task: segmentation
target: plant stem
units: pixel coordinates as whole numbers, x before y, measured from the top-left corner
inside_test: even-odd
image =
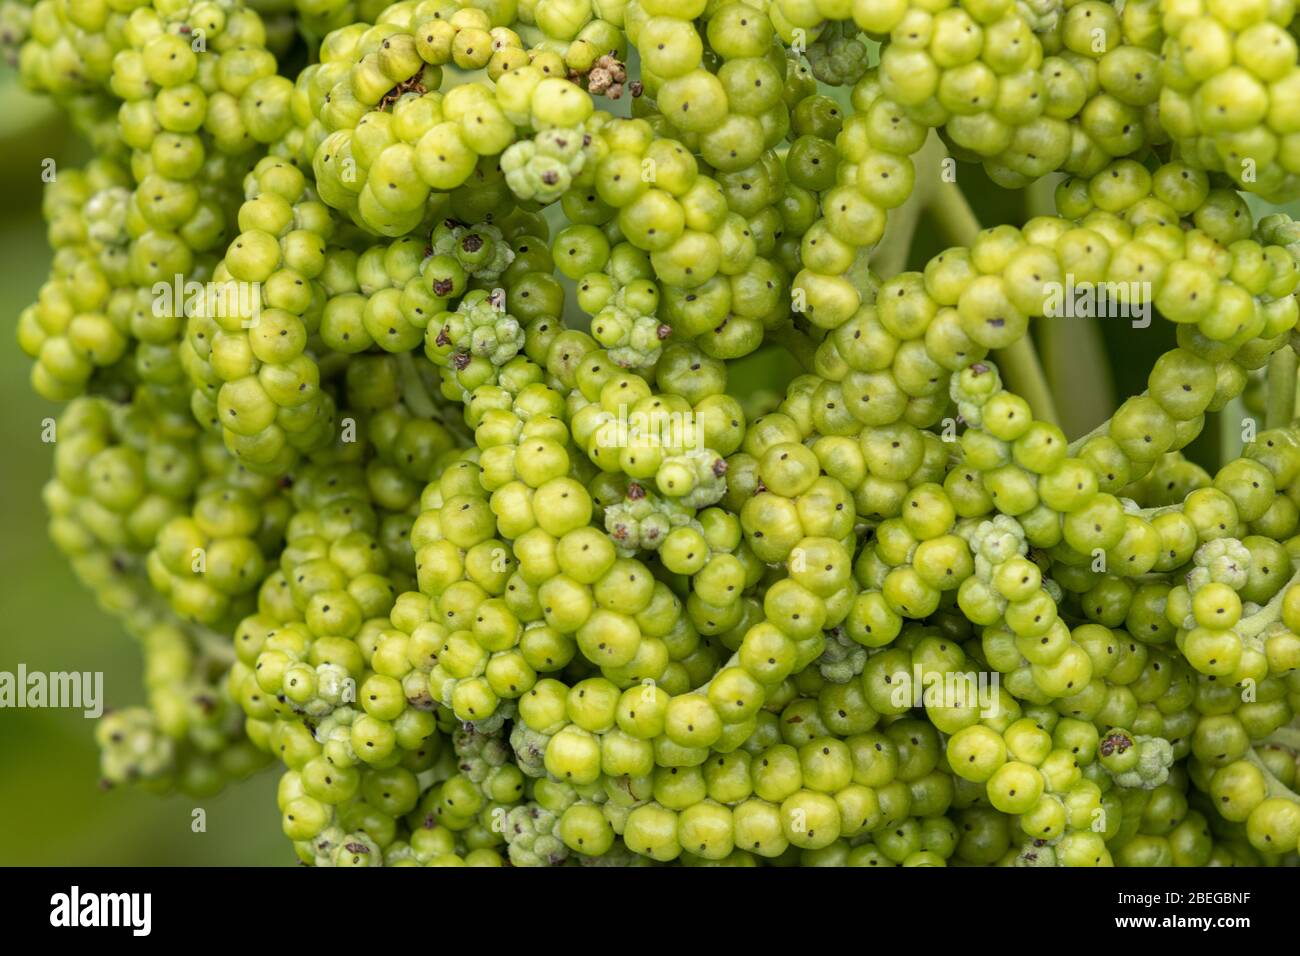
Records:
[[[993,359],[998,365],[1009,388],[1026,399],[1037,418],[1054,424],[1058,422],[1054,401],[1031,337],[1029,333],[1009,347],[994,352]],[[949,241],[962,246],[970,246],[980,231],[980,223],[965,196],[955,182],[942,181],[938,186],[930,210],[940,231]]]
[[[1281,797],[1294,802],[1300,802],[1300,794],[1297,794],[1283,783],[1269,770],[1267,766],[1258,756],[1252,746],[1245,755],[1245,759],[1261,771],[1265,781],[1267,795],[1271,797]]]
[[[426,419],[440,419],[441,417],[436,406],[430,398],[417,370],[411,353],[403,352],[396,356],[399,370],[402,398],[407,407],[415,416]]]
[[[1071,456],[1076,456],[1084,444],[1092,438],[1101,435],[1108,435],[1110,424],[1110,418],[1109,416],[1091,430],[1070,442],[1068,451]],[[1141,394],[1146,395],[1148,391],[1144,390]]]
[[[981,229],[979,221],[960,188],[955,182],[941,181],[935,188],[933,198],[927,210],[944,238],[953,245],[970,246]]]
[[[1097,320],[1058,320],[1045,318],[1034,322],[1037,327],[1036,344],[1052,394],[1057,399],[1058,423],[1068,436],[1085,432],[1096,422],[1107,417],[1114,408],[1114,385],[1100,324]],[[1055,187],[1064,177],[1060,174],[1051,174],[1032,183],[1025,190],[1026,218],[1055,215]]]
[[[1030,219],[1042,216],[1052,216],[1056,213],[1055,192],[1057,184],[1063,180],[1064,176],[1058,173],[1053,173],[1036,180],[1025,189],[1026,207],[1026,218]]]
[[[814,358],[817,346],[809,336],[795,328],[792,323],[787,322],[765,332],[767,340],[789,351],[806,371],[810,372],[814,371]]]
[[[881,273],[872,270],[872,250],[868,247],[862,247],[857,250],[853,261],[844,276],[853,286],[861,298],[868,301],[874,299],[875,293],[879,286]]]
[[[1285,595],[1290,587],[1300,582],[1300,571],[1297,571],[1283,588],[1278,591],[1266,604],[1252,614],[1240,620],[1234,629],[1242,640],[1258,636],[1268,627],[1280,619]]]
[[[1249,417],[1242,397],[1238,395],[1229,402],[1219,413],[1220,430],[1219,441],[1219,460],[1217,464],[1221,466],[1238,457],[1243,445],[1243,428],[1245,421]]]
[[[993,358],[1001,371],[1004,381],[1009,389],[1025,399],[1038,420],[1054,424],[1059,424],[1053,396],[1030,336],[1027,334],[1012,345],[1004,349],[994,351]]]
[[[915,231],[923,210],[923,202],[918,190],[913,193],[904,204],[891,212],[883,237],[876,247],[871,263],[874,270],[884,279],[892,278],[906,268]]]
[[[690,691],[691,694],[695,694],[707,696],[709,690],[717,676],[728,668],[738,665],[740,660],[739,651],[732,654],[725,664],[722,665],[706,683]]]
[[[200,651],[216,661],[223,662],[229,664],[234,662],[234,653],[229,638],[201,625],[195,625],[192,632],[194,642]]]
[[[1289,426],[1294,418],[1297,382],[1297,357],[1293,348],[1288,344],[1273,354],[1269,361],[1267,375],[1267,397],[1265,421],[1265,427],[1270,429]]]
[[[1300,729],[1288,726],[1280,728],[1268,736],[1264,742],[1268,744],[1276,744],[1295,751],[1300,751]]]
[[[1100,328],[1096,322],[1088,320],[1043,318],[1035,321],[1038,328],[1037,347],[1061,417],[1059,424],[1069,437],[1086,431],[1095,423],[1108,417],[1115,407],[1113,399],[1114,385]]]

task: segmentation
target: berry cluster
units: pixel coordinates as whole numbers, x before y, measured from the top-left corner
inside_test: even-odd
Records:
[[[79,576],[142,643],[149,702],[107,715],[99,729],[105,780],[206,793],[276,761],[283,828],[300,860],[313,865],[1206,865],[1296,862],[1300,826],[1300,431],[1295,422],[1300,226],[1281,212],[1256,219],[1241,191],[1281,200],[1300,192],[1295,6],[1261,0],[573,0],[302,3],[264,15],[240,0],[6,0],[0,31],[27,84],[63,104],[98,154],[83,170],[60,170],[44,196],[54,268],[17,328],[39,394],[69,404],[57,422],[50,533]],[[1030,333],[1080,287],[1105,293],[1101,307],[1172,324],[1175,345],[1105,423],[1071,442],[1054,419]],[[1000,187],[1035,190],[1036,216],[981,230],[955,183],[977,164]],[[1266,426],[1212,474],[1183,455],[1208,419],[1244,407]],[[803,369],[791,381],[745,385],[742,360],[763,349],[787,352]],[[930,225],[950,246],[909,271],[912,231]]]

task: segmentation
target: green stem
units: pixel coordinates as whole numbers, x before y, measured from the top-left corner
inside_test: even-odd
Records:
[[[214,660],[222,662],[228,666],[234,662],[235,656],[229,637],[221,634],[201,625],[195,625],[192,631],[192,638],[194,643],[201,652]]]
[[[1084,444],[1092,438],[1108,434],[1111,420],[1108,417],[1091,430],[1070,443],[1068,451],[1071,456],[1076,456]],[[1148,390],[1144,390],[1139,395],[1144,396],[1148,394]]]
[[[1252,746],[1245,755],[1247,761],[1260,770],[1265,779],[1267,795],[1271,797],[1282,797],[1296,803],[1300,803],[1300,796],[1275,777],[1264,762],[1258,756]]]
[[[1037,319],[1035,341],[1047,380],[1057,401],[1059,424],[1068,436],[1086,431],[1096,422],[1108,416],[1113,407],[1113,378],[1107,357],[1100,323],[1096,321]],[[1055,189],[1063,178],[1062,174],[1051,174],[1033,182],[1025,190],[1026,218],[1032,218],[1055,215]]]
[[[853,261],[844,276],[853,286],[863,301],[872,301],[879,287],[881,273],[872,270],[871,251],[870,247],[859,247]]]
[[[1027,187],[1025,191],[1027,219],[1043,216],[1053,216],[1056,212],[1055,194],[1056,186],[1065,177],[1061,174],[1053,173],[1036,180]]]
[[[1222,466],[1239,456],[1243,445],[1243,424],[1249,416],[1243,398],[1239,394],[1229,402],[1218,414],[1220,426],[1218,466]]]
[[[733,653],[725,663],[715,671],[713,676],[705,683],[689,692],[690,694],[707,695],[710,688],[717,675],[729,668],[738,665],[740,660],[739,651]]]
[[[1300,571],[1297,571],[1288,582],[1275,594],[1271,600],[1257,611],[1239,621],[1234,629],[1240,638],[1250,638],[1258,636],[1266,628],[1280,619],[1285,595],[1292,585],[1300,584]]]
[[[1058,420],[1054,401],[1031,337],[1027,334],[1009,347],[994,352],[993,359],[997,363],[1010,390],[1026,398],[1037,419],[1055,424]],[[948,241],[961,246],[971,246],[981,229],[978,219],[962,191],[955,182],[942,181],[936,188],[934,199],[928,210],[940,232]]]
[[[1163,514],[1177,512],[1181,512],[1183,508],[1182,502],[1174,504],[1139,509],[1135,514],[1148,522]]]
[[[805,371],[812,372],[814,368],[814,358],[817,347],[811,338],[794,327],[792,323],[787,322],[766,331],[767,340],[787,349],[799,362]]]
[[[1267,375],[1267,397],[1265,427],[1270,429],[1289,426],[1294,418],[1297,382],[1297,357],[1293,348],[1288,345],[1275,352],[1269,360]]]
[[[918,192],[914,192],[905,203],[890,214],[884,234],[873,255],[872,267],[884,279],[891,278],[906,269],[916,228],[921,216],[923,204]]]
[[[992,356],[1001,372],[1007,388],[1025,399],[1038,420],[1054,424],[1060,424],[1051,390],[1031,338],[1027,334],[1009,347],[994,351]]]
[[[935,189],[933,198],[928,208],[928,215],[932,218],[940,233],[949,243],[961,246],[969,246],[974,240],[981,229],[979,221],[961,189],[955,182],[941,181]]]
[[[1034,321],[1037,328],[1036,342],[1046,377],[1058,402],[1059,423],[1068,437],[1083,433],[1100,420],[1108,418],[1113,408],[1113,380],[1099,323],[1089,321],[1045,319]]]
[[[1263,741],[1268,744],[1276,744],[1296,752],[1300,752],[1300,728],[1288,727],[1278,728]]]
[[[423,384],[411,353],[403,352],[396,356],[399,370],[402,398],[407,407],[415,416],[426,419],[440,419],[441,416]]]
[[[1240,427],[1229,429],[1223,428],[1220,453],[1224,462],[1228,461],[1235,457],[1240,447]],[[1076,456],[1084,444],[1093,437],[1109,434],[1110,418],[1108,417],[1087,433],[1070,442],[1069,451],[1070,456]],[[1244,408],[1240,396],[1231,401],[1218,415],[1221,421],[1240,421]],[[1294,407],[1295,384],[1294,379],[1291,384],[1292,394],[1292,407]],[[1149,390],[1144,389],[1139,395],[1144,396],[1149,395]],[[1296,362],[1293,351],[1291,362]],[[1270,383],[1270,396],[1274,393]],[[1291,420],[1289,416],[1285,424],[1289,424]],[[1273,368],[1270,361],[1270,376]],[[1275,427],[1270,424],[1265,427]],[[1284,347],[1283,351],[1290,351]],[[1278,353],[1274,353],[1274,359]]]

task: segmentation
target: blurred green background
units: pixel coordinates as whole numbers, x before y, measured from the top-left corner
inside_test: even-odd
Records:
[[[17,347],[13,333],[19,311],[33,300],[49,268],[51,256],[40,211],[41,159],[49,156],[61,165],[82,162],[81,145],[68,139],[42,102],[19,95],[8,72],[0,76],[0,166],[7,187],[0,199],[0,301],[6,331],[0,344],[0,559],[1,671],[15,672],[20,661],[33,671],[103,671],[105,704],[119,706],[141,703],[140,656],[131,637],[98,608],[47,539],[40,493],[51,467],[52,446],[41,443],[41,421],[58,410],[34,394],[28,383],[30,361]],[[105,792],[99,786],[97,749],[92,739],[93,723],[77,711],[1,709],[0,714],[0,865],[285,865],[295,860],[280,830],[275,803],[275,773],[267,771],[212,799],[162,798],[124,788]],[[206,812],[206,833],[191,832],[192,810],[200,807]]]

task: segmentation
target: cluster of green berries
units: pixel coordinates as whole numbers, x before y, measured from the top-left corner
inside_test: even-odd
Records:
[[[44,196],[54,268],[17,327],[39,394],[70,405],[51,427],[50,534],[80,578],[141,642],[147,705],[109,712],[97,730],[105,780],[202,794],[278,761],[281,826],[302,863],[327,866],[828,865],[1196,866],[1296,861],[1300,839],[1300,505],[1300,432],[1294,426],[1300,227],[1283,213],[1257,219],[1238,189],[1277,199],[1296,192],[1295,9],[1262,0],[852,0],[635,0],[623,3],[329,0],[264,17],[237,0],[46,1],[0,7],[0,35],[28,85],[56,97],[100,155],[82,170],[59,170]],[[1034,321],[1068,314],[1076,289],[1103,290],[1123,315],[1173,323],[1175,344],[1107,421],[1074,442],[1006,385]],[[1012,189],[1058,174],[1052,213],[962,236],[915,270],[879,265],[888,226],[934,213],[931,153],[942,147]],[[1213,473],[1182,454],[1238,398],[1271,424]],[[787,349],[804,372],[739,397],[748,355]],[[293,30],[308,44],[310,66],[281,74]]]
[[[230,780],[243,778],[266,762],[246,737],[240,709],[221,684],[233,661],[229,640],[215,623],[230,601],[222,591],[195,593],[207,584],[195,583],[184,595],[161,590],[156,548],[168,530],[193,521],[191,511],[206,500],[200,517],[213,520],[222,509],[219,489],[234,494],[259,484],[230,460],[218,443],[202,437],[192,423],[162,415],[141,397],[128,404],[84,396],[71,402],[55,424],[55,472],[44,490],[51,538],[101,605],[136,638],[142,649],[148,706],[106,712],[95,732],[103,750],[102,773],[106,784],[134,783],[162,790],[177,787],[189,793],[212,793]],[[238,593],[250,546],[256,563],[262,554],[245,539],[226,539],[213,545],[213,581]],[[287,511],[266,514],[261,539],[274,541]],[[183,557],[206,567],[207,553],[202,549]]]
[[[573,129],[555,128],[541,131],[531,140],[524,140],[514,143],[501,156],[501,167],[512,193],[522,201],[534,200],[545,205],[558,200],[566,193],[587,162],[590,137],[581,128]]]
[[[1293,197],[1300,183],[1294,136],[1296,129],[1294,92],[1300,83],[1295,34],[1289,29],[1294,13],[1287,7],[1253,2],[1235,3],[1161,3],[1160,18],[1165,39],[1160,49],[1159,119],[1187,158],[1204,169],[1226,174],[1240,189],[1282,202]]]

